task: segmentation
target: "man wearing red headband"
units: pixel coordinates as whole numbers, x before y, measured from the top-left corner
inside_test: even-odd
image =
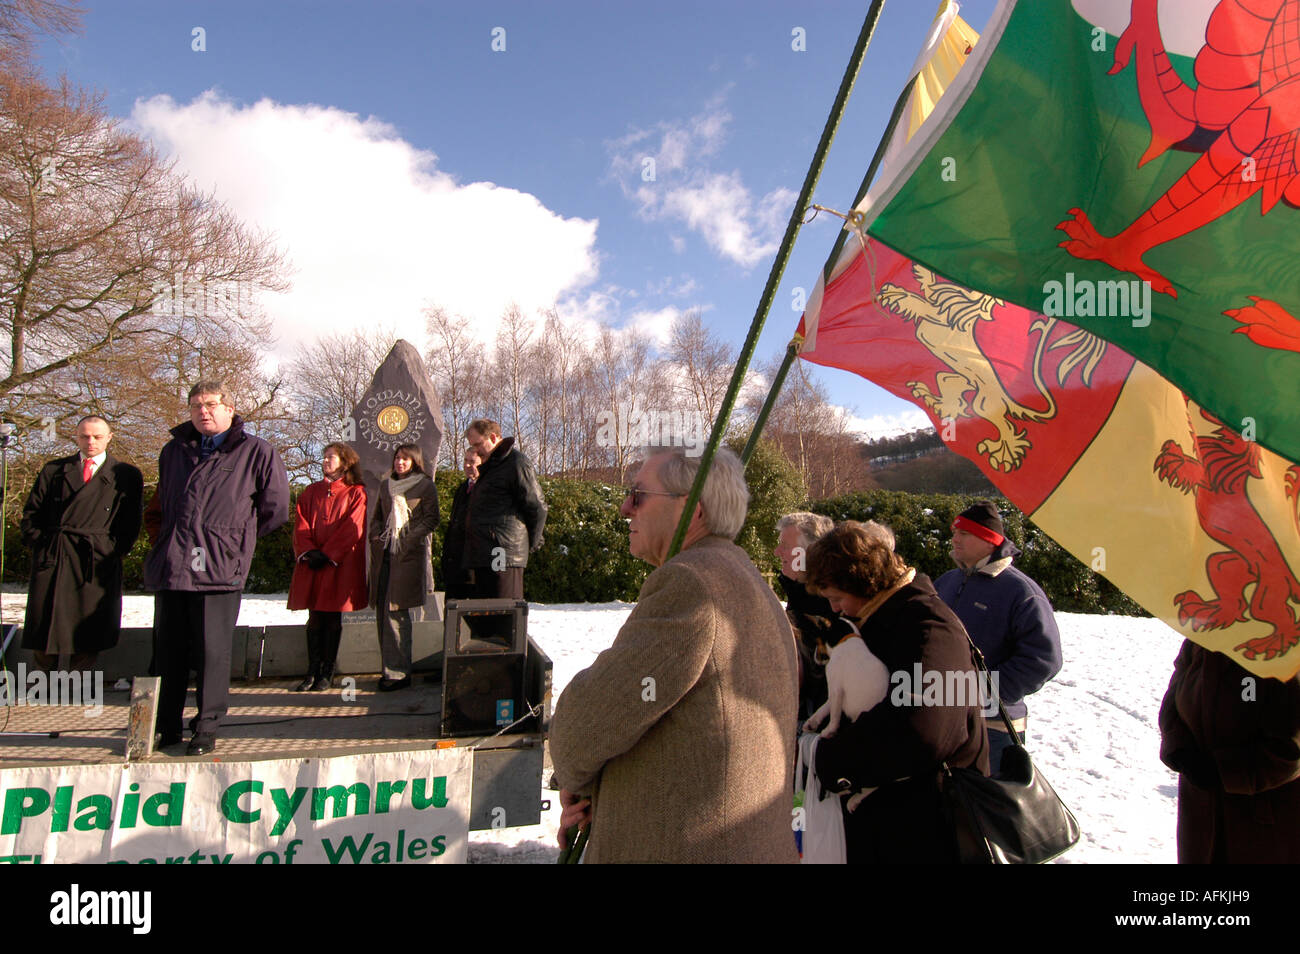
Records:
[[[1050,603],[1042,589],[1011,563],[1020,552],[1004,534],[1004,525],[993,503],[982,500],[958,516],[953,524],[952,556],[958,568],[942,575],[935,583],[937,593],[962,621],[996,679],[998,693],[1023,742],[1027,710],[1023,698],[1037,691],[1061,669],[1062,659],[1059,633]],[[998,771],[1002,751],[1013,743],[996,709],[984,712],[989,733],[991,769]]]

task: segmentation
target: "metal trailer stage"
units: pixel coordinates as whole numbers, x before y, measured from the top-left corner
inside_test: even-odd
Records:
[[[155,752],[147,761],[193,762],[332,757],[376,752],[417,751],[456,746],[474,749],[473,787],[469,830],[492,829],[492,809],[505,808],[512,827],[539,823],[545,736],[551,708],[551,661],[529,637],[523,671],[523,696],[512,728],[442,738],[443,623],[435,618],[414,623],[415,669],[410,688],[393,692],[378,692],[378,657],[373,614],[346,614],[335,689],[318,692],[291,692],[307,667],[304,626],[238,626],[234,637],[229,710],[214,754],[187,758],[185,742]],[[95,713],[80,705],[8,705],[0,708],[0,768],[124,762],[131,690],[112,688],[117,681],[147,672],[152,648],[151,628],[123,629],[119,647],[101,654],[98,670],[103,676],[102,711]],[[8,670],[34,669],[30,653],[11,648],[5,660]],[[196,714],[192,684],[184,719]]]

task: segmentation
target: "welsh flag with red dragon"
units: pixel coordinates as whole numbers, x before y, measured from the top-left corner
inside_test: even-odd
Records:
[[[851,370],[924,407],[949,446],[973,460],[1040,527],[1153,613],[1198,643],[1231,656],[1254,673],[1286,679],[1300,666],[1300,422],[1300,246],[1291,217],[1300,201],[1300,0],[1184,0],[1158,11],[1156,0],[1005,0],[925,124],[896,149],[858,209],[860,230],[826,269],[800,326],[805,360]]]

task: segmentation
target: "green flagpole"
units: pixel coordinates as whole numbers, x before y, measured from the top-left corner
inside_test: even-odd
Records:
[[[701,456],[701,462],[667,555],[669,560],[679,552],[710,467],[728,423],[746,371],[750,363],[774,296],[784,272],[794,242],[824,165],[827,154],[886,0],[872,0],[822,133],[799,196],[787,224],[783,240],[772,266],[727,392],[721,405],[707,444]],[[571,847],[561,851],[558,864],[577,863],[586,841],[587,830],[579,834],[576,827],[566,830],[566,843]]]
[[[797,334],[787,348],[785,358],[778,371],[741,456],[742,465],[747,465],[790,369],[803,345],[803,337]],[[883,158],[888,145],[903,114],[907,99],[916,83],[915,75],[904,88],[897,100],[884,133],[876,149],[871,162],[850,208],[856,208],[865,196]],[[846,222],[846,227],[841,230],[823,269],[823,282],[829,282],[831,272],[850,233]]]

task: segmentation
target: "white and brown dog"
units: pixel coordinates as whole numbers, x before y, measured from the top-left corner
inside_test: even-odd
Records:
[[[829,699],[803,723],[805,731],[814,732],[829,715],[829,722],[819,735],[824,739],[834,736],[844,715],[852,719],[873,708],[887,697],[890,683],[889,673],[882,661],[867,648],[856,625],[850,619],[842,618],[836,623],[846,624],[851,631],[844,635],[830,648],[826,671]],[[863,789],[849,798],[847,808],[851,813],[873,789]],[[827,643],[818,639],[818,656],[824,657]]]
[[[829,718],[829,722],[819,734],[825,739],[835,735],[844,714],[854,719],[875,706],[887,697],[890,681],[888,671],[884,665],[866,646],[856,625],[850,619],[842,618],[837,622],[846,624],[851,630],[830,648],[826,671],[829,694],[826,702],[805,721],[805,731],[817,731],[817,726]],[[819,656],[823,653],[826,644],[820,639],[818,645]]]

